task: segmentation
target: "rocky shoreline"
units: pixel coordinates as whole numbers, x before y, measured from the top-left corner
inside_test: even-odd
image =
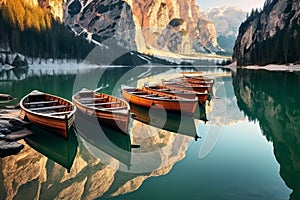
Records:
[[[235,62],[229,65],[225,66],[222,68],[229,69],[233,72],[236,73],[236,70],[239,69],[244,69],[259,70],[276,71],[296,72],[300,72],[300,66],[298,63],[297,65],[293,64],[282,65],[276,64],[271,64],[264,66],[253,65],[249,66],[245,66],[241,67],[242,66],[237,66],[237,63]]]
[[[21,140],[26,137],[33,134],[33,132],[27,128],[32,124],[30,122],[26,122],[22,120],[19,116],[21,111],[18,109],[0,109],[0,158],[12,155],[14,155],[20,152],[24,147],[24,145],[17,141]]]

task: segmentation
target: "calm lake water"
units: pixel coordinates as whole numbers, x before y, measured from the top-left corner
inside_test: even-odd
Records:
[[[68,141],[62,139],[37,127],[33,127],[34,135],[22,141],[25,147],[19,154],[0,159],[0,199],[148,199],[209,199],[213,200],[228,199],[279,199],[300,199],[300,94],[298,90],[300,82],[300,74],[294,73],[238,70],[236,74],[216,68],[195,67],[191,68],[145,66],[132,68],[126,67],[92,68],[70,67],[61,69],[48,67],[23,70],[3,70],[0,74],[0,93],[8,93],[19,99],[34,89],[54,94],[70,99],[73,93],[84,87],[91,89],[102,87],[101,91],[121,97],[121,85],[140,86],[144,83],[158,83],[162,80],[178,76],[180,71],[195,70],[215,78],[213,97],[210,103],[206,105],[206,112],[192,118],[166,114],[165,112],[157,113],[133,107],[135,119],[131,119],[129,135],[121,135],[106,128],[102,129],[90,121],[76,119],[76,128]],[[196,135],[202,138],[195,139]]]

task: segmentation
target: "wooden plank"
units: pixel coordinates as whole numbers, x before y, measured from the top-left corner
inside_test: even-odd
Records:
[[[117,104],[121,104],[121,102],[107,102],[103,103],[99,103],[85,104],[83,105],[90,106],[96,106],[109,105]]]
[[[138,91],[136,92],[129,92],[128,90],[128,93],[135,94],[148,94],[145,92]]]
[[[67,111],[63,112],[57,112],[46,114],[51,116],[58,115],[62,115],[71,113],[73,111]]]
[[[59,101],[54,100],[56,101],[46,101],[34,102],[24,103],[24,105],[32,105],[45,104],[57,103]]]
[[[100,100],[104,100],[108,99],[108,97],[102,98],[96,98],[92,97],[94,98],[80,98],[77,100],[81,102],[82,101],[91,101]]]
[[[63,108],[67,108],[71,106],[60,105],[58,106],[53,106],[45,107],[33,108],[29,108],[29,110],[33,111],[37,111],[50,110]]]
[[[160,91],[164,92],[162,91],[172,91],[169,89],[155,89],[155,90],[160,92]]]
[[[121,106],[123,107],[117,107],[103,108],[99,108],[101,109],[97,108],[97,110],[105,111],[116,110],[120,110],[127,109],[127,107],[125,106]]]
[[[170,99],[172,98],[164,97],[149,97],[152,99]]]
[[[137,95],[140,97],[157,97],[159,95],[155,94],[150,94],[152,95]]]

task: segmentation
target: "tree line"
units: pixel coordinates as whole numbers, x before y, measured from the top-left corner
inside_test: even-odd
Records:
[[[35,57],[49,59],[47,58],[62,59],[84,59],[90,51],[94,48],[94,45],[89,43],[87,40],[80,36],[76,36],[73,32],[61,23],[55,20],[48,9],[43,9],[37,6],[30,5],[25,0],[15,0],[13,1],[8,1],[4,4],[0,5],[0,47],[3,49],[8,49],[13,53],[20,53],[28,57]]]
[[[295,13],[292,9],[292,0],[288,0],[288,5],[283,13],[286,17],[286,22],[288,22],[285,27],[280,30],[277,26],[276,34],[270,38],[263,41],[256,41],[252,44],[250,49],[248,51],[250,56],[241,56],[237,57],[237,64],[242,66],[247,65],[256,65],[279,64],[287,64],[289,63],[300,64],[300,26],[297,22],[297,19],[292,19]],[[247,28],[250,24],[253,19],[258,18],[257,27],[256,33],[262,29],[260,22],[260,17],[263,12],[253,11],[250,15],[248,19],[241,25],[240,29],[240,33],[245,32]],[[265,4],[263,11],[270,10],[271,8],[278,0],[268,0]]]

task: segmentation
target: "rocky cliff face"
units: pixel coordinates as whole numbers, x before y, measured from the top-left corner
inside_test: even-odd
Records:
[[[214,52],[219,50],[215,28],[213,24],[209,21],[204,19],[200,16],[200,12],[195,0],[190,0],[186,1],[180,0],[160,0],[156,1],[152,0],[131,0],[125,1],[117,0],[111,1],[103,0],[99,1],[71,0],[64,4],[65,11],[64,20],[66,24],[70,27],[78,34],[86,34],[88,38],[101,42],[109,37],[113,36],[132,49],[136,48],[139,50],[154,48],[166,50],[178,53],[207,52]]]
[[[114,37],[122,46],[132,50],[136,50],[135,37],[135,33],[129,30],[134,30],[135,28],[133,17],[130,6],[125,2],[121,0],[112,0],[114,1],[106,0],[95,1],[77,0],[69,0],[64,5],[64,20],[65,24],[71,28],[77,35],[85,34],[88,39],[100,43],[109,38]]]
[[[201,17],[200,12],[195,0],[181,1],[183,0],[167,0],[151,1],[133,0],[132,5],[133,13],[137,20],[135,20],[137,27],[140,27],[142,31],[142,35],[145,39],[146,44],[154,48],[165,49],[173,52],[182,53],[191,53],[192,51],[201,52],[217,51],[218,47],[215,28],[211,22]]]
[[[294,56],[295,54],[299,55],[300,46],[299,42],[300,34],[300,2],[297,0],[275,0],[267,2],[262,12],[254,11],[245,22],[242,23],[239,30],[239,34],[235,44],[233,58],[237,61],[238,65],[247,65],[256,64],[263,65],[271,63],[288,63],[298,61],[300,60],[299,56]]]

